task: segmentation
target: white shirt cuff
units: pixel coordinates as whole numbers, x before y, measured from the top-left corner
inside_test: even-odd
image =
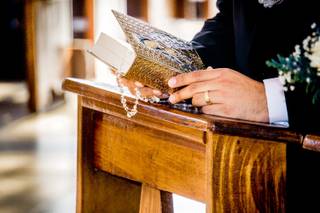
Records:
[[[285,97],[283,86],[280,81],[279,78],[269,78],[271,79],[266,79],[263,81],[264,83],[267,100],[268,109],[269,115],[269,119],[270,123],[275,124],[282,125],[288,127],[289,127],[288,120],[288,115]]]

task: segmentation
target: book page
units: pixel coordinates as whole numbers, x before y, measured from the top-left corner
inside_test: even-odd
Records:
[[[103,33],[101,33],[97,41],[93,47],[89,52],[112,68],[120,72],[124,75],[130,68],[132,65],[136,57],[136,55],[131,45],[125,42],[115,38]]]

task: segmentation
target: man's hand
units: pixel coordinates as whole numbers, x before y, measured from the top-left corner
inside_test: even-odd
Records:
[[[135,88],[137,88],[138,87],[142,96],[145,97],[149,97],[156,96],[160,98],[164,98],[166,97],[165,94],[162,94],[161,91],[155,89],[151,89],[151,88],[145,86],[139,82],[130,81],[124,78],[121,78],[120,81],[120,83],[128,88],[131,94],[135,94]]]
[[[208,68],[208,69],[178,75],[175,77],[170,79],[168,83],[171,88],[184,87],[171,95],[169,99],[171,103],[176,103],[186,99],[192,98],[193,105],[202,107],[203,113],[246,120],[261,122],[269,122],[268,113],[267,102],[263,83],[255,81],[240,73],[230,69],[225,68],[217,69]],[[207,104],[205,96],[206,91],[208,91],[208,95],[211,103]]]

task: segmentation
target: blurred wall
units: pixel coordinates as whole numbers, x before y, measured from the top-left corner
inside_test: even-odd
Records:
[[[176,18],[172,16],[171,11],[172,8],[168,8],[172,5],[171,2],[173,0],[149,0],[149,22],[153,25],[166,31],[170,33],[186,40],[191,40],[196,33],[200,30],[204,22],[204,19],[188,19]],[[209,0],[209,16],[214,16],[217,11],[215,5],[215,0]]]
[[[62,93],[61,85],[66,67],[66,51],[72,44],[72,4],[71,0],[50,0],[42,1],[28,0],[28,10],[26,10],[27,23],[26,23],[28,42],[27,47],[27,51],[35,53],[30,55],[29,62],[34,64],[28,71],[29,78],[28,82],[32,91],[31,94],[35,103],[33,103],[35,111],[40,111],[48,107],[52,101],[53,97],[52,93]]]
[[[53,89],[60,92],[61,88],[61,81],[65,67],[64,58],[65,56],[64,51],[71,45],[72,39],[71,10],[71,2],[68,0],[53,0],[49,1],[39,1],[36,6],[37,7],[36,11],[37,20],[36,24],[37,52],[37,67],[39,75],[38,76],[40,96],[44,97],[39,104],[44,106],[49,99],[47,89]]]
[[[94,22],[95,26],[94,35],[96,41],[100,34],[102,32],[106,33],[118,38],[125,39],[125,38],[117,22],[111,13],[111,9],[113,9],[125,13],[126,11],[126,0],[95,0],[94,13]],[[98,80],[106,82],[110,84],[116,84],[115,77],[111,73],[110,69],[104,64],[101,61],[97,60],[95,62],[96,73],[96,77]]]

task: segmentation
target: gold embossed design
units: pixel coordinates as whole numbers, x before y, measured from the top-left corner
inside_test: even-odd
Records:
[[[128,41],[133,48],[137,56],[135,63],[133,65],[125,75],[126,79],[139,81],[144,84],[150,87],[159,89],[163,92],[168,92],[170,88],[166,85],[169,78],[180,73],[190,72],[196,70],[204,69],[204,65],[200,57],[190,43],[174,36],[166,32],[153,27],[147,23],[142,21],[115,11],[112,11],[120,25],[126,36]]]
[[[176,75],[177,75],[178,71],[166,66],[158,64],[152,62],[147,59],[138,56],[128,72],[124,75],[124,77],[131,80],[138,81],[149,87],[157,89],[163,92],[168,92],[170,93],[174,91],[169,87],[167,83],[170,78]]]

